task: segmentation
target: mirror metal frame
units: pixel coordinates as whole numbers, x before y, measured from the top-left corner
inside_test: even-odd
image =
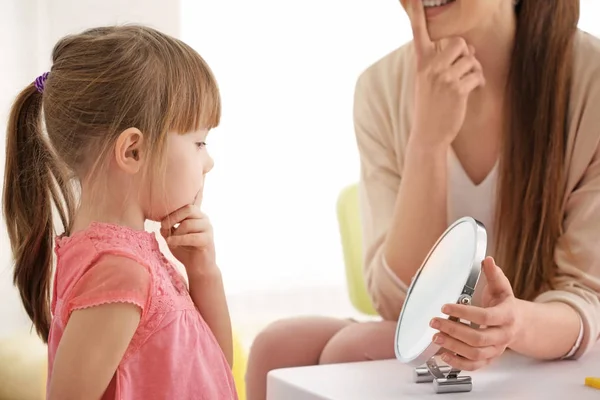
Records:
[[[467,392],[472,390],[472,382],[470,376],[459,376],[461,371],[445,366],[438,366],[435,357],[441,347],[433,342],[429,344],[423,352],[414,358],[407,358],[398,352],[397,342],[404,313],[404,306],[407,302],[422,271],[431,255],[452,229],[460,224],[469,223],[475,231],[475,250],[471,266],[471,270],[456,302],[460,304],[472,304],[475,289],[481,273],[482,263],[485,258],[487,249],[487,233],[483,224],[471,217],[464,217],[451,224],[435,243],[411,282],[407,292],[397,325],[394,346],[396,358],[402,362],[415,367],[413,378],[416,383],[433,382],[435,391],[439,393],[460,392]],[[476,324],[471,323],[472,328],[479,328]],[[457,320],[450,316],[450,320]]]

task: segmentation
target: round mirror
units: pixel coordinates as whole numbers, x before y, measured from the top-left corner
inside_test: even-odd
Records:
[[[439,351],[440,347],[431,341],[437,330],[430,327],[430,322],[434,317],[449,318],[440,311],[444,304],[460,302],[470,304],[479,277],[487,246],[487,236],[484,226],[473,218],[467,217],[457,221],[446,230],[433,247],[415,276],[408,290],[397,326],[395,344],[396,357],[402,362],[416,366],[420,366],[424,364]]]

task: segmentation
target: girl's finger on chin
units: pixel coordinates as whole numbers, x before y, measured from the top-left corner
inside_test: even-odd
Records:
[[[170,236],[167,240],[167,244],[172,247],[188,246],[193,247],[202,247],[206,243],[205,235],[201,233],[190,233],[192,234]]]
[[[165,238],[169,237],[171,233],[171,229],[167,228],[162,228],[161,226],[160,232],[161,236],[163,236]]]
[[[197,209],[197,207],[191,205],[187,205],[166,216],[161,222],[161,226],[166,229],[166,228],[170,228],[177,224],[181,223],[183,221],[188,218],[199,218],[201,214]]]
[[[205,219],[199,218],[197,219],[187,219],[182,222],[173,230],[172,234],[179,235],[183,235],[191,233],[196,233],[208,231],[211,225]]]

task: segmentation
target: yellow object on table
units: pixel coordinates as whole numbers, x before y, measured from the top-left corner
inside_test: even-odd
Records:
[[[596,389],[600,389],[600,377],[586,377],[585,380],[585,385]]]

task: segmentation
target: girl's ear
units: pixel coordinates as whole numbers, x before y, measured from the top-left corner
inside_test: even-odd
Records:
[[[128,128],[121,133],[117,139],[115,146],[115,160],[119,168],[128,173],[134,174],[140,171],[142,167],[143,135],[139,129],[135,128]]]

